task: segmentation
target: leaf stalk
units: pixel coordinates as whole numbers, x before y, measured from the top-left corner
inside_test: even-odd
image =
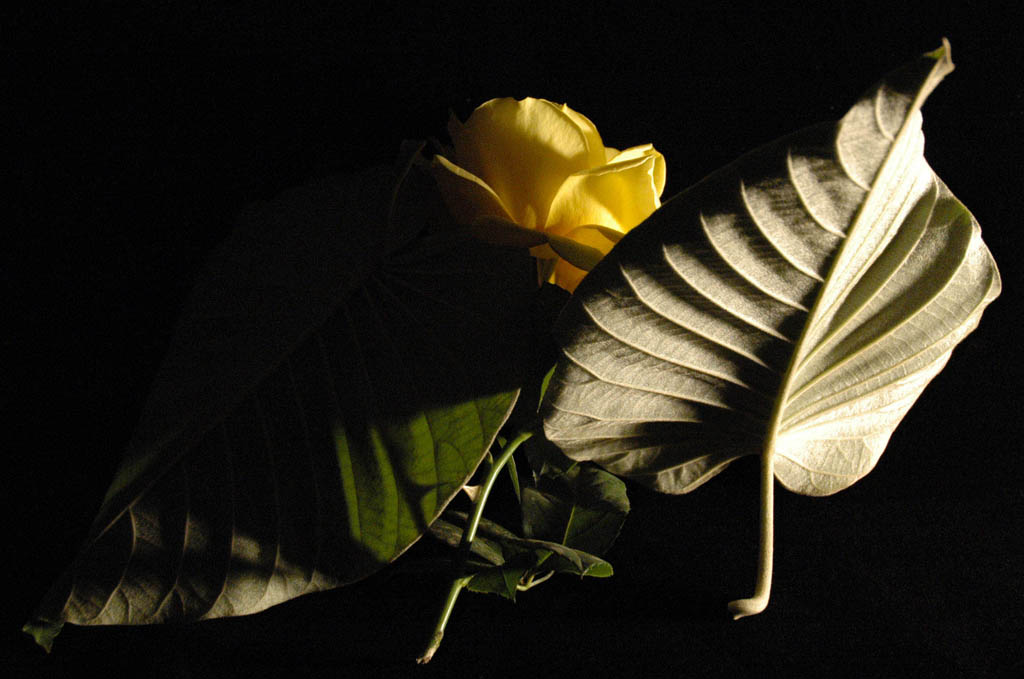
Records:
[[[774,452],[770,446],[761,454],[759,553],[757,578],[753,597],[731,601],[728,606],[734,620],[744,617],[761,613],[766,607],[770,597],[773,563],[774,527]]]
[[[417,659],[416,663],[425,664],[429,662],[439,647],[456,602],[463,588],[468,584],[472,577],[465,574],[465,566],[471,552],[472,542],[475,537],[490,492],[503,468],[508,464],[517,448],[534,434],[531,429],[520,433],[505,445],[501,453],[491,466],[474,503],[474,509],[463,532],[455,563],[456,575],[452,582],[435,626],[434,631],[426,649]]]

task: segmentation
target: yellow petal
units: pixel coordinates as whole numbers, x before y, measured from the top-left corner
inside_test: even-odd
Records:
[[[558,259],[558,255],[551,247],[548,241],[548,236],[544,233],[545,243],[530,248],[530,255],[539,260],[551,260]]]
[[[548,245],[564,260],[576,267],[586,271],[591,271],[611,247],[599,249],[590,245],[568,237],[553,235],[549,235]]]
[[[558,235],[567,235],[569,231],[581,225],[596,224],[625,233],[647,218],[660,204],[657,182],[657,166],[660,155],[648,154],[626,159],[587,171],[577,173],[567,178],[553,199],[545,231]]]
[[[454,164],[442,156],[435,156],[431,165],[432,173],[438,183],[443,199],[457,222],[464,225],[470,225],[482,219],[489,218],[512,221],[501,200],[489,186],[477,176]]]
[[[645,144],[632,147],[621,151],[617,151],[609,159],[607,163],[620,162],[642,158],[656,152],[653,148],[653,144]]]
[[[588,167],[596,167],[607,163],[607,156],[605,148],[599,133],[594,123],[585,116],[563,104],[561,109],[580,129],[583,133],[587,143],[588,149]]]
[[[574,292],[578,285],[587,274],[587,272],[578,268],[573,266],[564,260],[559,259],[555,265],[553,274],[550,279],[550,282],[570,292]]]
[[[546,100],[528,98],[521,101],[508,98],[491,100],[477,108],[464,124],[450,126],[455,152],[455,163],[480,179],[492,189],[515,222],[527,228],[539,228],[545,223],[551,200],[567,176],[590,167],[590,152],[587,136],[578,123],[558,106]]]
[[[594,225],[584,225],[571,230],[563,237],[551,237],[551,245],[557,249],[557,245],[564,241],[576,243],[578,248],[584,248],[598,255],[594,261],[573,261],[572,257],[562,257],[555,265],[551,281],[567,290],[572,292],[590,269],[612,249],[622,235],[612,230]]]
[[[652,156],[655,160],[653,176],[657,193],[660,198],[664,190],[666,175],[666,170],[664,157],[661,153],[654,149],[652,144],[645,144],[630,148],[612,155],[608,161],[610,163],[634,159],[640,157]]]

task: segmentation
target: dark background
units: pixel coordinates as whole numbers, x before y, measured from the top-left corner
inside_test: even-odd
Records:
[[[543,6],[345,10],[259,9],[249,3],[100,3],[65,13],[6,10],[2,40],[8,200],[3,270],[6,360],[3,381],[6,516],[0,665],[17,676],[74,677],[105,671],[115,676],[543,676],[560,671],[593,676],[1022,676],[1024,561],[1019,338],[1020,234],[1024,184],[1019,137],[1024,118],[1019,16],[1009,3],[987,3],[982,10],[829,8],[810,12],[713,6],[646,12],[627,4],[610,13]],[[435,662],[418,670],[411,662],[444,594],[442,581],[386,572],[356,586],[297,600],[256,616],[177,628],[66,628],[48,657],[18,630],[44,591],[73,557],[127,443],[185,297],[206,255],[227,233],[240,207],[314,178],[393,161],[402,139],[443,136],[449,108],[462,118],[488,97],[537,96],[568,103],[594,120],[609,146],[653,142],[668,158],[669,196],[761,143],[821,120],[836,119],[881,75],[939,44],[949,37],[957,67],[924,106],[928,162],[978,219],[1003,274],[1004,292],[906,417],[874,472],[847,491],[824,500],[777,492],[775,577],[771,603],[765,614],[736,623],[724,618],[725,601],[750,594],[755,573],[757,460],[743,461],[690,496],[667,497],[630,487],[634,509],[610,558],[617,571],[611,581],[559,579],[508,602],[491,596],[464,595]]]

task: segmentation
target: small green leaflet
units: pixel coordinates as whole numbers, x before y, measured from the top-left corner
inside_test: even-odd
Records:
[[[517,591],[528,586],[523,583],[530,577],[542,577],[548,571],[594,577],[609,577],[614,573],[611,565],[600,557],[556,542],[519,537],[507,529],[487,519],[481,519],[476,536],[471,544],[471,554],[477,558],[466,564],[473,575],[466,587],[472,591],[498,594],[514,600]],[[433,536],[454,548],[459,546],[467,517],[464,512],[448,511],[429,528]]]
[[[554,541],[572,548],[599,555],[605,554],[616,540],[630,508],[624,483],[612,474],[592,464],[573,462],[560,453],[554,445],[540,437],[534,437],[524,444],[534,475],[534,484],[523,489],[521,503],[524,535],[529,538]]]
[[[593,577],[610,577],[613,573],[612,566],[600,558],[613,544],[629,511],[624,482],[591,464],[580,464],[567,459],[554,446],[535,435],[523,445],[534,471],[532,484],[522,487],[520,497],[524,538],[493,522],[482,518],[476,537],[470,545],[470,561],[467,565],[473,574],[466,587],[472,591],[498,594],[514,600],[516,592],[538,584],[555,571]],[[430,527],[434,537],[453,547],[459,547],[467,514],[449,510]]]

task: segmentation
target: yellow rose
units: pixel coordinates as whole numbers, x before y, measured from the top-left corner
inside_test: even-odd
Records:
[[[504,98],[490,100],[476,109],[464,124],[452,117],[448,126],[454,149],[450,159],[437,154],[431,166],[445,200],[455,219],[491,242],[531,247],[538,260],[539,277],[572,291],[589,270],[629,231],[659,207],[665,181],[665,160],[649,143],[620,151],[605,146],[593,122],[567,106],[532,97],[520,101]]]

